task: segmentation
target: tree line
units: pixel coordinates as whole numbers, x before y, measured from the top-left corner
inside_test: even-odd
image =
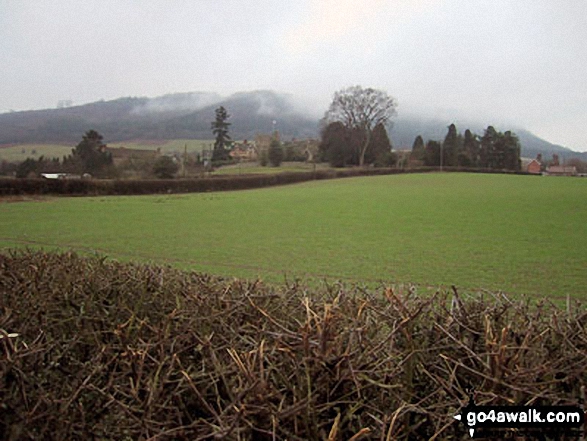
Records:
[[[521,148],[518,137],[510,131],[502,132],[497,131],[493,126],[488,126],[482,137],[466,129],[464,136],[457,132],[456,124],[451,124],[448,128],[448,132],[443,142],[430,140],[425,144],[421,136],[417,136],[412,147],[411,161],[419,161],[426,166],[443,166],[466,167],[508,170],[518,171],[522,168],[520,156]]]
[[[372,165],[390,168],[398,162],[398,156],[392,150],[392,144],[387,131],[392,123],[392,117],[396,115],[396,99],[379,90],[354,85],[335,93],[332,101],[321,122],[321,136],[317,159],[336,167]],[[489,125],[481,137],[467,129],[463,135],[458,132],[455,124],[450,124],[444,141],[428,140],[425,144],[422,136],[416,136],[410,156],[411,165],[468,167],[517,171],[521,169],[519,138],[509,130],[503,133]],[[101,135],[91,129],[84,135],[82,140],[61,163],[57,160],[48,160],[42,157],[38,160],[28,159],[19,165],[17,176],[23,177],[43,171],[74,173],[87,173],[100,177],[111,177],[112,173],[116,174],[111,155],[108,151]],[[212,164],[217,165],[233,161],[230,155],[231,144],[229,114],[225,107],[221,106],[215,110],[215,119],[210,125],[216,141],[210,158]],[[278,167],[283,160],[289,158],[280,141],[274,139],[260,160]],[[160,177],[173,177],[179,168],[177,162],[168,157],[160,157],[151,172]],[[182,163],[186,167],[187,157]]]

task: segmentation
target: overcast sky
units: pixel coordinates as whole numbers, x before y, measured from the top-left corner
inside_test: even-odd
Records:
[[[316,114],[324,113],[335,90],[355,84],[383,89],[399,101],[398,113],[435,115],[450,120],[468,119],[509,129],[508,125],[525,128],[548,140],[580,151],[587,151],[587,0],[247,0],[0,0],[0,112],[56,107],[58,100],[72,100],[74,104],[132,96],[156,96],[174,92],[207,91],[226,95],[234,92],[267,89],[290,93],[308,103]]]

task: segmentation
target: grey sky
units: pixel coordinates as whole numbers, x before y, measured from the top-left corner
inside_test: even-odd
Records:
[[[288,93],[304,100],[316,115],[323,113],[336,89],[356,84],[383,89],[399,101],[399,114],[425,113],[452,119],[481,121],[508,130],[508,125],[526,128],[550,141],[587,152],[587,0],[297,0],[293,1],[247,0],[0,0],[0,112],[55,107],[59,100],[71,99],[76,104],[125,96],[155,96],[173,92],[208,91],[224,94],[265,88]]]

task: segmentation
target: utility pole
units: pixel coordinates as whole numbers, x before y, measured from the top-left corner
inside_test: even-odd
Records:
[[[187,142],[184,147],[183,167],[183,177],[186,178],[186,174],[187,172],[186,168],[187,158]]]

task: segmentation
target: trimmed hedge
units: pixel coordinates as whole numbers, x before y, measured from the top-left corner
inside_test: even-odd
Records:
[[[184,193],[249,189],[303,182],[307,181],[348,177],[430,172],[437,171],[437,168],[428,167],[413,169],[378,168],[326,170],[320,170],[313,172],[289,172],[272,174],[227,176],[213,176],[204,178],[192,179],[146,180],[109,180],[51,179],[0,179],[0,195],[46,195],[50,194],[63,195],[137,195],[171,193]],[[509,173],[504,171],[456,168],[446,168],[446,171],[493,173]],[[528,174],[520,172],[515,174]]]
[[[83,258],[75,254],[24,251],[0,254],[0,439],[13,440],[163,440],[226,439],[251,440],[470,439],[465,426],[452,418],[473,394],[477,405],[578,405],[587,385],[587,311],[579,303],[562,310],[545,300],[534,306],[499,295],[464,297],[455,289],[428,297],[418,296],[413,288],[401,290],[386,286],[373,290],[336,284],[311,289],[295,283],[267,287],[262,281],[227,280],[165,267],[120,263],[101,257]]]

